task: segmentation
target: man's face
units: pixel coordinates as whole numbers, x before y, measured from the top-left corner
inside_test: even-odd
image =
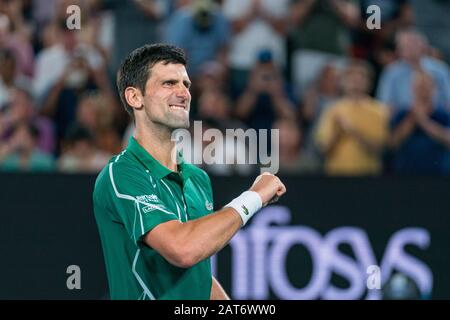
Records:
[[[33,116],[33,107],[32,103],[27,95],[23,92],[19,90],[13,90],[11,97],[11,110],[12,118],[16,121],[25,121],[29,119]]]
[[[369,82],[368,75],[364,68],[355,66],[349,66],[345,71],[343,85],[345,94],[353,94],[355,93],[360,94],[367,93],[369,89]]]
[[[181,64],[166,64],[159,62],[152,67],[149,78],[146,83],[144,99],[144,110],[147,116],[147,120],[167,127],[171,129],[185,128],[189,128],[189,115],[191,96],[189,88],[191,84],[185,67]]]
[[[397,41],[398,49],[398,53],[400,57],[406,60],[415,60],[420,59],[426,49],[426,45],[423,39],[418,35],[414,33],[407,32],[400,34]]]

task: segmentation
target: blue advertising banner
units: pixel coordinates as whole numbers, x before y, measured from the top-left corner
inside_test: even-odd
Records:
[[[213,260],[213,270],[228,293],[235,299],[376,299],[391,298],[450,299],[450,239],[448,229],[450,225],[450,200],[448,193],[450,182],[449,178],[413,177],[353,178],[282,177],[288,191],[278,204],[264,208],[251,220]],[[92,193],[95,176],[86,175],[1,174],[0,194],[0,252],[3,260],[0,266],[0,299],[108,299],[108,290],[101,247],[92,210]],[[253,179],[240,177],[212,177],[216,210],[251,185]],[[74,285],[73,276],[77,271],[80,275],[79,283]]]

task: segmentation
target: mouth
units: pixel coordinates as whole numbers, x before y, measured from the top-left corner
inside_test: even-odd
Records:
[[[177,110],[187,110],[187,106],[184,104],[169,104],[169,108]]]

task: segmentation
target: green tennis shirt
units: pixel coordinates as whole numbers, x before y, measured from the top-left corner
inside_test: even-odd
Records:
[[[144,235],[158,225],[171,220],[187,221],[197,219],[213,212],[213,201],[211,184],[208,175],[202,170],[192,165],[181,162],[176,173],[162,165],[155,159],[132,137],[127,148],[121,153],[110,160],[97,178],[93,195],[94,212],[103,248],[111,299],[209,299],[212,281],[210,259],[206,259],[189,268],[180,268],[171,264],[161,255],[143,242]],[[172,241],[169,237],[165,241]]]

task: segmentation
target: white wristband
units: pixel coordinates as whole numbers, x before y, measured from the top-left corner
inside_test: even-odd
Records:
[[[253,191],[245,191],[238,197],[234,199],[224,207],[230,207],[236,210],[239,214],[242,220],[244,226],[247,222],[262,206],[262,200],[258,193]]]

